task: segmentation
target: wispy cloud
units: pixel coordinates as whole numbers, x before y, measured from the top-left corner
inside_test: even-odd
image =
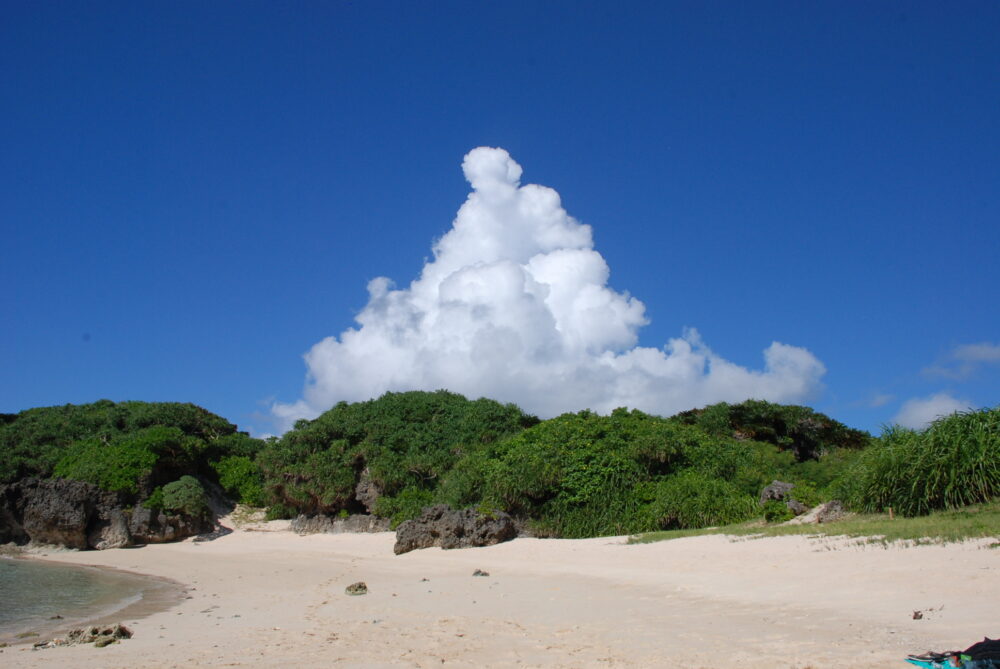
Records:
[[[891,394],[876,394],[869,399],[868,404],[869,407],[876,408],[881,407],[886,405],[895,399],[895,396]]]
[[[915,429],[922,429],[926,427],[937,418],[951,414],[957,411],[964,411],[970,409],[972,403],[968,400],[956,398],[944,391],[925,398],[914,398],[905,402],[892,421],[899,425]]]
[[[515,403],[543,416],[587,408],[605,412],[621,405],[666,414],[719,401],[739,401],[752,397],[781,402],[802,401],[818,391],[825,368],[808,350],[774,341],[763,351],[764,367],[754,371],[728,361],[713,352],[693,328],[659,348],[637,346],[639,330],[647,321],[642,301],[608,286],[610,268],[594,247],[591,230],[564,211],[557,191],[538,185],[520,185],[521,167],[503,149],[477,148],[464,157],[463,170],[473,188],[450,229],[433,247],[433,257],[408,287],[398,289],[384,276],[368,283],[369,302],[356,318],[357,326],[315,344],[305,356],[308,372],[303,398],[291,404],[276,403],[271,410],[285,429],[298,418],[314,416],[341,400],[354,401],[375,397],[386,391],[446,388],[473,397],[486,396]]]
[[[922,371],[926,376],[941,377],[959,381],[968,379],[985,366],[1000,365],[1000,345],[986,342],[981,343],[961,345],[949,352],[939,363],[927,367]]]

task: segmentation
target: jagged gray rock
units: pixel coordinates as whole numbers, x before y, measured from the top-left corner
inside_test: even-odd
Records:
[[[794,488],[794,484],[775,480],[771,484],[763,488],[760,495],[759,501],[761,505],[770,500],[784,501],[790,491]]]
[[[397,555],[417,549],[437,546],[446,549],[492,545],[513,539],[518,535],[514,520],[505,512],[498,512],[488,515],[479,513],[472,509],[454,510],[444,504],[424,508],[420,516],[416,519],[403,522],[397,527],[394,551]]]
[[[783,501],[788,509],[790,510],[797,516],[806,512],[810,509],[792,496],[792,494],[795,484],[774,480],[771,484],[767,486],[762,490],[759,500],[761,505],[765,504],[769,500]]]
[[[376,503],[381,496],[383,492],[381,488],[376,482],[372,480],[369,469],[366,467],[360,474],[358,482],[355,489],[355,499],[362,504],[369,514],[373,513],[375,508]]]
[[[0,485],[0,542],[53,544],[78,549],[99,549],[116,548],[142,543],[156,543],[175,540],[211,530],[214,524],[210,518],[168,515],[139,506],[129,509],[121,495],[103,490],[91,484],[75,480],[27,478],[11,484]]]
[[[367,514],[356,514],[343,518],[320,515],[312,516],[300,515],[291,521],[290,529],[298,534],[335,533],[372,533],[388,531],[390,527],[389,519]]]
[[[167,514],[160,510],[151,510],[140,505],[135,507],[132,511],[129,523],[129,530],[135,542],[148,544],[169,542],[213,531],[214,524],[209,516],[192,516],[180,514]]]

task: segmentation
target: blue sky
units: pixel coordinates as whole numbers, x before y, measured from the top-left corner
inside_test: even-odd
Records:
[[[648,409],[752,394],[807,403],[850,425],[874,431],[894,419],[917,423],[936,410],[1000,404],[1000,269],[1000,5],[993,3],[595,3],[589,2],[11,3],[0,26],[0,219],[3,235],[0,412],[104,398],[195,402],[258,434],[279,431],[288,416],[313,415],[326,402],[446,380],[466,392],[486,389],[541,413],[554,410],[546,397],[578,398],[596,407],[623,398]],[[439,248],[472,190],[462,160],[475,147],[503,147],[476,170],[524,168],[519,182],[557,190],[567,217],[555,247],[523,245],[516,231],[500,231],[504,267],[527,268],[521,250],[596,252],[611,272],[606,282],[558,284],[600,296],[611,311],[641,301],[642,315],[602,318],[570,325],[577,301],[552,312],[552,330],[507,359],[519,371],[508,376],[480,347],[483,329],[445,345],[456,330],[414,329],[384,349],[377,334],[401,327],[380,305],[392,303],[418,313],[420,272],[445,264]],[[467,327],[488,310],[487,325],[527,338],[536,317],[512,318],[493,294],[478,312],[463,292]],[[776,341],[799,358],[787,378],[766,367],[763,353]],[[677,383],[655,365],[704,363]],[[470,238],[499,210],[470,212]],[[396,283],[384,299],[366,287],[379,276]],[[641,351],[655,359],[616,377]],[[655,376],[644,400],[639,373]],[[489,262],[463,252],[473,268]]]

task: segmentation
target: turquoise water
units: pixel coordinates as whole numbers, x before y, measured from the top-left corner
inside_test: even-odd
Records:
[[[23,632],[37,632],[42,639],[49,630],[65,629],[108,615],[141,601],[151,588],[156,589],[157,584],[141,576],[92,568],[60,565],[20,559],[0,559],[0,640],[11,641]],[[30,641],[36,637],[29,637],[19,641]]]

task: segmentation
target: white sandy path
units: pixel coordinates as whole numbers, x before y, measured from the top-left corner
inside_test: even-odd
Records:
[[[178,580],[191,586],[190,596],[172,609],[129,623],[135,638],[103,649],[84,646],[32,651],[28,645],[4,649],[0,657],[2,667],[473,667],[540,666],[839,668],[901,666],[907,652],[958,647],[1000,632],[1000,550],[985,548],[988,542],[912,547],[859,546],[851,540],[796,537],[746,540],[707,536],[643,545],[625,545],[624,539],[556,540],[520,539],[493,547],[447,551],[432,549],[393,556],[394,534],[299,536],[289,532],[237,531],[209,543],[184,542],[136,549],[50,554],[49,559],[82,564],[110,566]],[[350,598],[343,589],[358,579],[368,583],[369,595]],[[472,577],[476,568],[490,572],[490,577]],[[911,619],[917,609],[925,611],[923,620]]]

